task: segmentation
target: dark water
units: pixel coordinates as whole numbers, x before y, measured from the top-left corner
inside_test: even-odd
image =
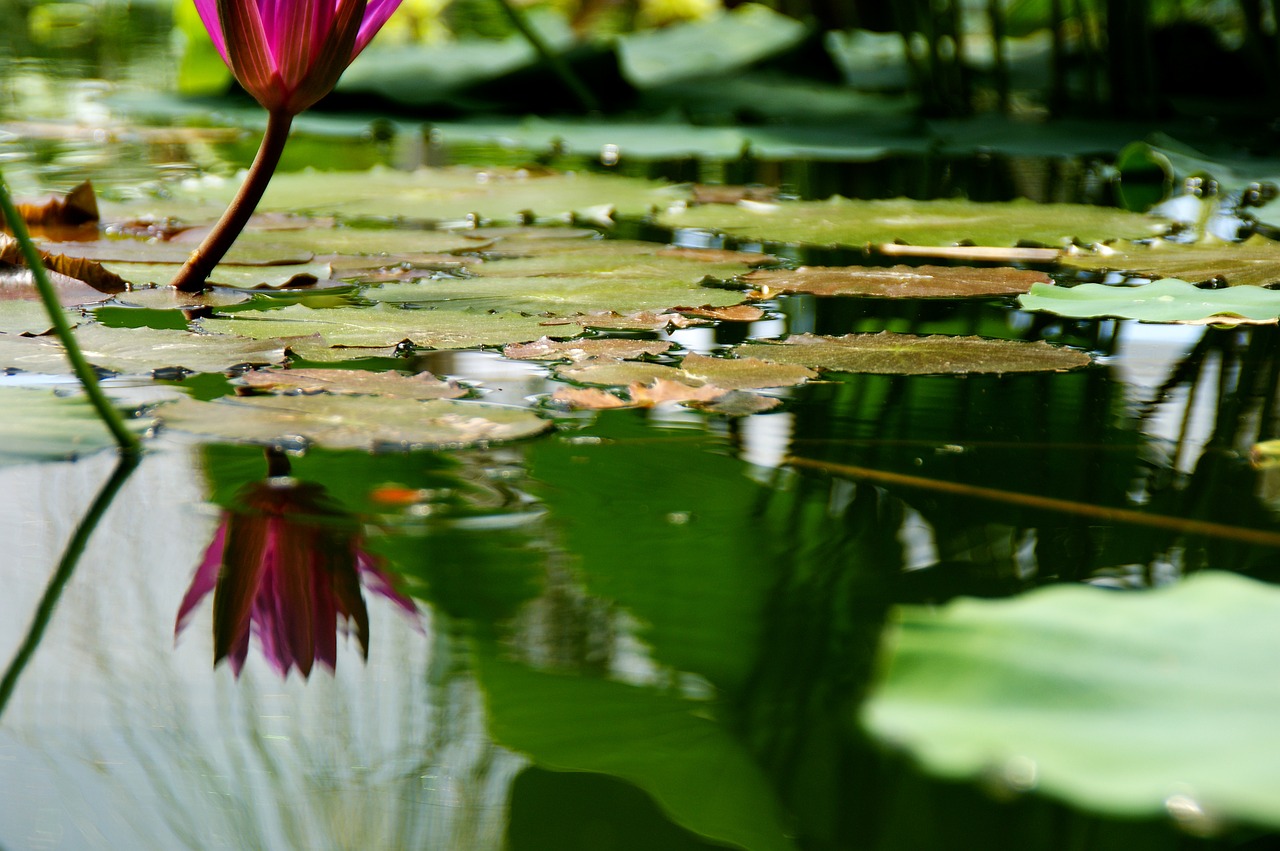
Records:
[[[797,296],[775,302],[773,316],[746,329],[688,329],[671,335],[686,350],[706,353],[745,337],[888,330],[1050,340],[1093,350],[1099,362],[1083,371],[996,378],[842,376],[784,391],[781,411],[729,421],[684,409],[563,416],[552,435],[491,449],[382,455],[316,450],[273,462],[259,449],[161,434],[109,503],[74,571],[54,572],[78,526],[112,476],[114,456],[0,468],[0,647],[12,664],[0,724],[0,848],[157,848],[675,849],[709,847],[832,849],[1133,849],[1266,847],[1243,827],[1213,838],[1193,838],[1164,821],[1107,820],[1046,799],[930,780],[864,735],[857,721],[886,620],[897,603],[941,603],[961,595],[1000,597],[1059,582],[1145,589],[1211,566],[1274,580],[1277,549],[1251,531],[1277,534],[1275,482],[1249,463],[1254,443],[1276,437],[1280,336],[1274,327],[1232,330],[1044,320],[999,303],[880,303]],[[356,635],[337,636],[331,673],[318,661],[310,678],[274,671],[289,655],[252,641],[239,677],[227,662],[212,666],[224,610],[206,596],[175,639],[175,625],[196,571],[224,523],[246,528],[265,500],[278,500],[296,552],[361,552],[414,601],[412,615],[366,573],[367,660]],[[108,53],[90,68],[28,75],[53,96],[43,136],[12,93],[4,113],[22,135],[0,145],[27,186],[62,187],[90,174],[120,192],[139,179],[240,163],[253,142],[130,126],[99,99]],[[480,383],[490,400],[520,402],[555,387],[542,369],[479,352],[425,354],[418,366]],[[359,158],[396,162],[397,143],[364,145]],[[346,156],[350,143],[316,140],[302,152]],[[848,166],[829,191],[853,191],[862,167]],[[1194,535],[1176,528],[1178,518],[1206,521]]]

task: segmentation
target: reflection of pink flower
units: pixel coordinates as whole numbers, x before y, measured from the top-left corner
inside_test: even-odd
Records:
[[[203,558],[178,613],[175,634],[185,627],[197,604],[213,590],[215,665],[225,657],[238,677],[247,655],[251,626],[269,663],[284,677],[294,665],[305,678],[317,659],[332,671],[336,663],[336,632],[353,632],[367,658],[370,622],[361,589],[361,584],[389,599],[416,618],[416,607],[410,599],[395,590],[387,573],[380,569],[375,558],[361,549],[359,526],[355,519],[330,503],[320,485],[279,477],[249,484],[240,493],[238,510],[227,512]]]
[[[401,0],[195,0],[195,5],[213,43],[242,86],[268,110],[297,115],[331,90],[344,70],[364,48],[400,4]]]

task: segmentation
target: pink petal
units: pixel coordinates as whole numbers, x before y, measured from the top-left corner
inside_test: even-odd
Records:
[[[222,564],[228,528],[228,519],[223,519],[196,570],[192,583],[183,599],[179,609],[175,624],[175,637],[187,624],[196,606],[214,589]]]
[[[194,0],[194,4],[203,24],[209,35],[215,47],[225,62],[230,65],[225,38],[217,11],[217,0]]]
[[[363,50],[401,4],[402,0],[369,0],[351,57],[352,61]]]
[[[262,105],[270,111],[282,107],[283,94],[280,90],[277,64],[267,37],[257,0],[216,0],[218,13],[226,41],[228,61],[237,80]]]
[[[305,74],[290,91],[285,108],[294,114],[301,112],[330,92],[354,55],[354,46],[366,8],[366,0],[339,0],[334,15],[321,43],[313,51],[311,63]]]

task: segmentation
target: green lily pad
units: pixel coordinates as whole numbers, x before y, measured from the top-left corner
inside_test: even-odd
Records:
[[[1069,255],[1060,260],[1064,267],[1094,271],[1122,271],[1132,274],[1160,278],[1176,278],[1195,283],[1219,279],[1232,286],[1247,285],[1267,285],[1280,282],[1280,244],[1257,235],[1240,244],[1206,241],[1190,245],[1182,245],[1161,240],[1140,244],[1127,244],[1093,252]]]
[[[739,356],[842,372],[907,375],[1062,371],[1086,366],[1091,362],[1088,354],[1042,342],[1026,342],[975,337],[923,336],[883,332],[878,334],[853,334],[840,337],[827,337],[808,334],[794,335],[779,343],[755,343],[738,346]]]
[[[627,79],[639,88],[649,88],[687,79],[691,80],[727,74],[796,46],[807,35],[807,27],[802,23],[757,3],[746,3],[729,12],[706,20],[672,25],[664,28],[639,31],[619,38],[617,47],[620,67]]]
[[[888,268],[855,267],[801,267],[795,270],[758,270],[743,276],[743,281],[762,290],[766,296],[775,292],[790,293],[806,293],[825,296],[848,295],[905,298],[943,298],[1012,295],[1024,293],[1035,283],[1051,284],[1051,278],[1043,273],[1006,267],[992,268],[917,266],[896,266]]]
[[[544,338],[528,343],[507,345],[503,351],[504,357],[517,360],[565,360],[574,362],[628,360],[661,355],[671,348],[672,343],[668,341],[649,341],[628,339],[608,338],[556,341]]]
[[[52,329],[52,324],[42,301],[25,299],[0,300],[0,334],[43,334]],[[66,313],[73,326],[84,315],[75,310]]]
[[[328,263],[312,262],[306,264],[253,266],[221,264],[214,269],[209,278],[211,284],[240,289],[278,288],[306,286],[331,277],[331,268]],[[102,266],[135,285],[141,286],[150,285],[167,286],[181,268],[181,264],[126,262],[106,261]]]
[[[1280,615],[1280,589],[1232,574],[1205,573],[1163,590],[1123,593],[1076,586],[1058,586],[1002,601],[960,600],[941,609],[904,608],[886,638],[882,676],[861,716],[872,735],[907,749],[929,773],[950,778],[1000,778],[1016,789],[1030,788],[1090,810],[1129,818],[1202,811],[1209,819],[1237,820],[1274,829],[1280,826],[1280,772],[1273,757],[1280,747],[1274,709],[1280,701],[1280,659],[1273,651],[1274,626]]]
[[[87,324],[76,329],[75,338],[85,356],[94,366],[119,373],[135,374],[170,368],[181,368],[194,372],[220,372],[241,364],[271,364],[283,362],[285,355],[285,342],[277,339],[256,340],[224,335],[197,334],[185,331],[145,328],[113,328],[98,324]],[[0,367],[44,374],[68,374],[72,372],[60,342],[54,336],[28,337],[0,335]]]
[[[453,400],[420,401],[393,397],[313,395],[286,396],[225,397],[209,402],[185,398],[157,409],[156,413],[169,427],[197,434],[262,443],[303,440],[332,448],[379,449],[453,448],[521,439],[549,430],[551,423],[522,408]]]
[[[548,174],[512,169],[475,170],[470,168],[423,169],[407,173],[379,167],[368,171],[348,172],[305,171],[276,174],[258,208],[263,211],[283,211],[333,215],[346,219],[405,220],[416,222],[459,222],[473,215],[499,222],[521,222],[530,211],[540,220],[559,221],[575,217],[594,222],[606,221],[613,212],[632,216],[643,215],[655,208],[663,209],[687,197],[687,190],[655,181],[587,173]],[[216,220],[239,186],[239,179],[194,181],[165,187],[165,196],[138,200],[122,205],[104,205],[103,215],[118,219],[146,217]]]
[[[437,349],[460,349],[531,341],[547,335],[549,330],[539,317],[510,313],[492,313],[455,308],[410,310],[382,304],[366,308],[314,309],[299,304],[275,310],[237,312],[232,319],[205,319],[198,322],[203,329],[216,333],[232,334],[260,339],[319,334],[329,346],[367,347],[388,347],[407,340],[418,346]],[[566,328],[565,336],[575,336],[582,330],[574,326]]]
[[[1021,240],[1056,246],[1076,241],[1088,243],[1125,238],[1133,239],[1157,235],[1167,228],[1161,220],[1129,212],[1086,205],[1038,204],[1027,201],[979,203],[965,201],[849,200],[838,196],[826,201],[766,204],[706,205],[668,211],[657,216],[658,223],[666,227],[712,229],[737,238],[757,241],[821,245],[863,246],[900,241],[921,245],[948,245],[968,239],[979,245],[1008,245]]]
[[[556,370],[556,376],[561,379],[578,383],[602,386],[627,386],[634,383],[647,384],[658,381],[672,381],[693,386],[703,382],[692,378],[676,367],[653,363],[635,362],[616,362],[580,366],[566,367]]]
[[[114,439],[90,403],[81,395],[66,397],[44,389],[0,387],[0,407],[5,413],[0,419],[0,465],[36,461],[71,459],[115,445]],[[131,419],[125,422],[131,429],[140,432],[151,426],[150,421]]]
[[[409,375],[398,372],[377,372],[349,369],[300,368],[251,371],[241,376],[239,382],[247,387],[281,393],[320,393],[382,396],[422,400],[459,398],[468,392],[455,382],[440,380],[427,371]]]
[[[1164,279],[1134,287],[1125,287],[1088,284],[1067,288],[1035,285],[1028,294],[1018,298],[1022,309],[1048,312],[1067,317],[1114,317],[1156,322],[1195,322],[1220,318],[1224,320],[1239,318],[1270,322],[1280,318],[1280,292],[1249,286],[1240,286],[1214,290],[1201,289],[1179,279]]]
[[[783,364],[747,357],[732,358],[710,357],[689,353],[679,365],[686,375],[711,385],[731,390],[746,390],[793,386],[817,377],[817,373],[804,366]]]

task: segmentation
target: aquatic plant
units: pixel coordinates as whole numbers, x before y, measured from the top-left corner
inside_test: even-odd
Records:
[[[186,627],[197,605],[212,591],[214,595],[213,625],[215,665],[226,658],[238,678],[246,659],[251,631],[258,638],[265,658],[283,678],[294,666],[306,678],[317,660],[332,671],[336,664],[337,631],[353,632],[363,653],[367,656],[370,626],[362,586],[386,597],[416,618],[416,607],[410,599],[396,591],[389,575],[380,568],[377,558],[364,550],[358,521],[333,503],[322,486],[283,475],[249,483],[239,492],[236,508],[226,512],[198,567],[176,617],[175,636]]]
[[[261,198],[284,150],[292,120],[330,91],[344,71],[399,6],[401,0],[194,0],[197,10],[217,50],[243,88],[268,111],[267,127],[257,154],[240,189],[222,217],[171,282],[180,291],[198,291],[244,227]]]

